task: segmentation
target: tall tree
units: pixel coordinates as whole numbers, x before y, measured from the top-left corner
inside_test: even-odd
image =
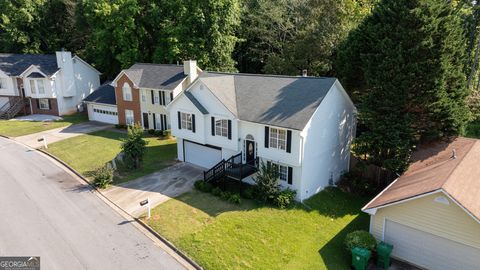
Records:
[[[370,15],[349,37],[339,50],[338,61],[338,69],[343,81],[359,105],[359,120],[365,131],[359,136],[353,150],[371,162],[397,172],[403,171],[408,164],[410,154],[416,143],[440,138],[461,133],[468,116],[468,112],[465,105],[466,89],[466,77],[464,73],[465,49],[465,41],[462,23],[459,15],[450,1],[426,0],[400,0],[396,1],[382,0]]]

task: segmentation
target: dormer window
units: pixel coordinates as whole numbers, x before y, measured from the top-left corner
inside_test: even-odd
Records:
[[[38,91],[38,94],[45,94],[45,90],[44,83],[43,79],[34,80],[32,79],[30,80],[29,81],[30,85],[30,89],[32,94],[36,94]]]
[[[124,83],[123,88],[122,86],[123,99],[126,101],[132,101],[132,91],[130,85],[128,83]]]

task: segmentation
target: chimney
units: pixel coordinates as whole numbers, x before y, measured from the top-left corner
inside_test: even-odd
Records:
[[[457,158],[456,151],[454,148],[452,151],[452,157],[450,158],[455,159]]]
[[[56,56],[57,64],[58,68],[62,70],[61,95],[65,97],[70,97],[75,96],[76,92],[75,80],[74,73],[73,60],[71,52],[63,50],[56,52]]]
[[[302,72],[302,77],[307,77],[308,76],[308,72],[307,69],[303,69]]]
[[[190,83],[194,81],[197,77],[198,76],[197,71],[197,65],[195,60],[187,60],[183,62],[184,68],[184,74],[187,75],[188,75]]]

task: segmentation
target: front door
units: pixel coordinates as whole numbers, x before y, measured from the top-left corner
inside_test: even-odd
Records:
[[[249,164],[254,165],[255,161],[255,142],[250,140],[246,140],[245,148],[246,158],[246,163]]]
[[[144,129],[149,129],[148,114],[149,113],[143,113],[143,125]]]

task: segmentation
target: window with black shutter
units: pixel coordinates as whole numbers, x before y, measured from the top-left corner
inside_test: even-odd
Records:
[[[212,116],[211,119],[211,135],[214,136],[215,136],[215,117]]]
[[[151,100],[152,104],[155,104],[154,92],[155,91],[151,90]]]
[[[230,120],[228,120],[228,139],[231,140],[232,138],[232,121]]]
[[[265,148],[269,148],[269,127],[267,126],[265,126],[265,138],[264,142],[265,144]]]
[[[286,151],[287,153],[291,153],[291,146],[292,136],[292,132],[291,130],[287,130],[287,140]]]
[[[287,183],[291,185],[292,183],[293,169],[292,167],[288,167],[288,179]]]
[[[193,114],[191,115],[192,123],[192,132],[195,133],[196,131],[195,115],[196,114]]]
[[[181,118],[181,112],[178,111],[178,129],[181,129],[181,121],[182,123]]]

